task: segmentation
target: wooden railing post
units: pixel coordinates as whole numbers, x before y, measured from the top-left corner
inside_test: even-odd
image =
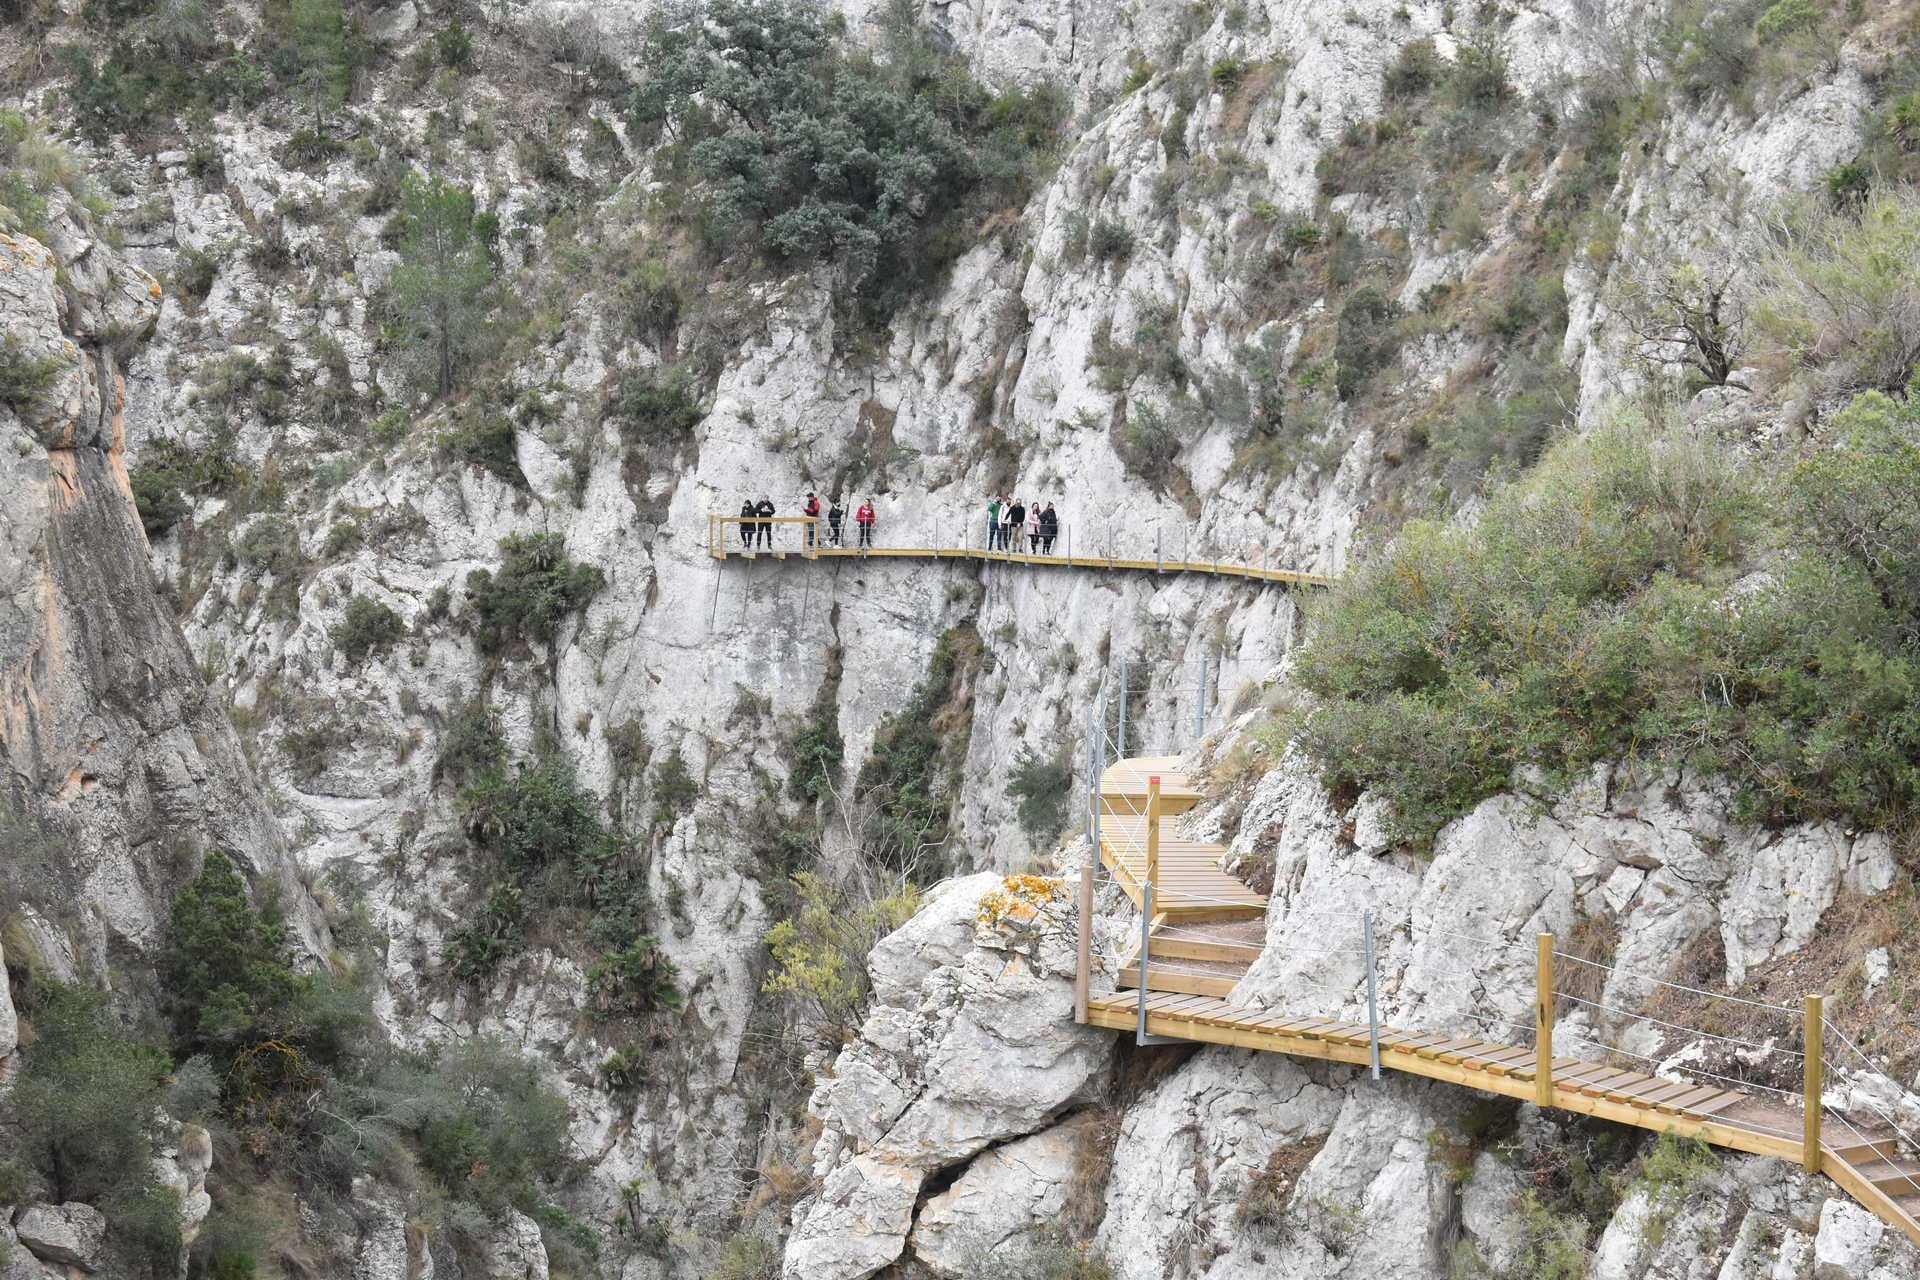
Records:
[[[1821,1167],[1822,1094],[1823,1086],[1823,996],[1811,995],[1805,997],[1804,1028],[1803,1166],[1807,1172],[1818,1173]]]
[[[1078,897],[1077,959],[1074,997],[1075,1019],[1078,1024],[1086,1025],[1089,1015],[1089,1003],[1094,875],[1093,865],[1089,864],[1081,869]]]
[[[1161,802],[1161,778],[1156,775],[1148,778],[1148,796],[1146,812],[1146,827],[1145,870],[1146,882],[1158,891]]]
[[[1553,987],[1553,934],[1540,932],[1537,936],[1535,1034],[1535,1102],[1542,1108],[1551,1107],[1553,1100],[1552,1063],[1553,1058],[1552,1031],[1554,1016]]]

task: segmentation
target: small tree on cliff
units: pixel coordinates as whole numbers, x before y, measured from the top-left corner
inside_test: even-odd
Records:
[[[404,237],[400,264],[393,273],[393,299],[400,323],[400,340],[412,357],[417,380],[441,396],[451,393],[459,375],[484,352],[492,332],[488,316],[493,300],[493,268],[490,256],[477,231],[472,194],[439,178],[408,177],[403,188]]]

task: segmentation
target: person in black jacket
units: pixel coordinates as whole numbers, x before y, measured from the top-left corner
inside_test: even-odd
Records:
[[[1040,517],[1041,553],[1052,556],[1054,543],[1059,531],[1059,519],[1053,504],[1049,502]]]
[[[1009,550],[1013,546],[1017,546],[1024,533],[1024,525],[1027,509],[1023,501],[1015,496],[1006,514],[1007,523],[1004,527],[1002,542],[1002,550]]]
[[[831,499],[827,516],[829,545],[838,548],[842,546],[842,528],[845,514],[841,503],[837,496]]]
[[[748,497],[743,502],[740,513],[744,518],[739,527],[743,549],[751,550],[753,545],[758,524],[752,518],[758,513],[754,501]]]
[[[755,510],[755,514],[762,518],[757,527],[758,537],[762,546],[771,549],[772,523],[767,518],[776,514],[776,508],[768,495],[763,495]]]

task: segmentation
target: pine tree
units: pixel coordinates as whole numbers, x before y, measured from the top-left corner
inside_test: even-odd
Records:
[[[344,20],[338,0],[290,0],[291,32],[290,45],[296,68],[294,77],[296,95],[313,108],[315,129],[319,129],[326,115],[344,102],[349,88],[349,67]]]
[[[270,1034],[276,1022],[286,1017],[301,992],[301,981],[292,971],[286,930],[273,906],[257,911],[248,900],[245,884],[224,851],[209,851],[199,875],[174,903],[159,964],[168,1012],[183,1052],[228,1048],[256,1035]]]
[[[487,317],[491,304],[493,269],[488,251],[475,231],[475,210],[471,193],[440,178],[408,177],[403,188],[406,235],[401,248],[401,264],[393,273],[393,300],[404,326],[403,339],[415,354],[422,382],[431,382],[438,396],[452,392],[458,374],[483,350],[491,332]]]

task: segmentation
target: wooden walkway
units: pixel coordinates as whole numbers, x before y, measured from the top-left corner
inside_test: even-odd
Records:
[[[1178,758],[1156,757],[1124,760],[1103,771],[1100,793],[1102,815],[1099,821],[1101,860],[1139,906],[1150,852],[1158,856],[1155,907],[1156,919],[1173,922],[1236,920],[1265,917],[1268,899],[1221,869],[1223,846],[1184,839],[1176,827],[1178,816],[1196,805],[1202,794],[1174,769]],[[1150,781],[1159,779],[1158,803],[1152,798]],[[1157,825],[1157,841],[1149,842],[1149,830]]]
[[[1536,1044],[1514,1045],[1446,1032],[1379,1026],[1377,1042],[1380,1068],[1801,1164],[1807,1171],[1824,1173],[1864,1206],[1920,1246],[1920,1152],[1905,1150],[1890,1129],[1823,1120],[1821,1107],[1810,1104],[1811,1120],[1796,1100],[1697,1080],[1655,1076],[1609,1063],[1552,1055],[1553,1003],[1549,994],[1536,999]],[[1273,1011],[1232,1002],[1233,992],[1260,948],[1248,922],[1264,917],[1267,900],[1221,870],[1222,847],[1180,840],[1163,815],[1158,883],[1168,905],[1150,921],[1146,991],[1142,993],[1138,943],[1119,963],[1116,994],[1094,997],[1083,979],[1079,989],[1086,1025],[1363,1066],[1372,1061],[1375,1039],[1367,1023]],[[1142,900],[1145,781],[1159,776],[1162,795],[1189,809],[1199,796],[1167,758],[1121,761],[1102,775],[1101,861],[1138,904]],[[1180,915],[1181,894],[1198,892],[1209,899],[1243,896],[1246,906],[1236,915]],[[1808,1098],[1821,1097],[1821,1040],[1810,1031]],[[1238,935],[1210,937],[1205,931],[1237,928]],[[1090,965],[1089,934],[1082,937],[1082,955]],[[1239,925],[1186,922],[1235,920]]]
[[[1018,551],[1001,551],[969,546],[826,546],[823,541],[813,547],[749,550],[740,546],[736,529],[745,518],[709,515],[708,551],[712,558],[723,561],[733,559],[812,560],[842,558],[894,558],[974,561],[1046,568],[1117,570],[1163,574],[1196,574],[1241,578],[1289,587],[1325,587],[1332,584],[1330,576],[1243,562],[1080,554],[1034,554]],[[804,517],[773,517],[763,522],[777,525],[807,523]],[[851,541],[855,536],[850,519],[844,536]]]

